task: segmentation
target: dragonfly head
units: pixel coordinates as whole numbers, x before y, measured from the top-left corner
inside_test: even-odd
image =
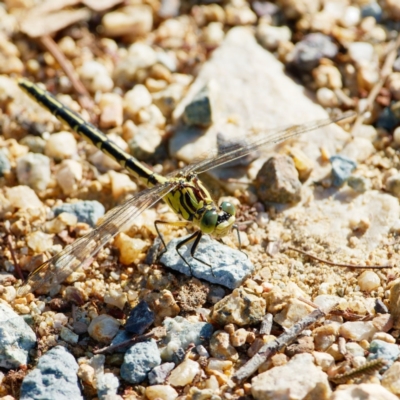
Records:
[[[206,210],[203,215],[200,221],[200,228],[203,233],[207,234],[211,234],[218,238],[225,236],[231,229],[235,221],[235,216],[236,210],[233,204],[229,202],[225,201],[219,206],[219,211],[214,207]]]

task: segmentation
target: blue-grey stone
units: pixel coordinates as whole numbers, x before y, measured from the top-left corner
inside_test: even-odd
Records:
[[[8,157],[4,150],[0,150],[0,177],[3,177],[6,172],[10,171],[11,167],[11,165]]]
[[[212,122],[212,115],[213,111],[212,102],[213,104],[212,94],[209,87],[206,86],[196,94],[189,104],[186,105],[183,116],[184,120],[187,125],[192,126],[192,125],[205,127],[209,126]]]
[[[120,383],[117,377],[112,373],[105,373],[103,374],[98,374],[96,377],[96,383],[97,393],[99,400],[107,400],[107,397],[110,396],[109,398],[117,394],[117,391]]]
[[[124,357],[124,361],[121,367],[120,373],[122,378],[128,382],[134,384],[138,384],[142,382],[147,378],[147,374],[155,367],[161,364],[161,359],[157,344],[155,340],[149,340],[149,341],[138,343],[127,350]]]
[[[163,323],[164,327],[166,328],[167,334],[163,342],[167,344],[173,341],[181,348],[186,350],[190,344],[198,345],[202,344],[212,337],[213,327],[210,323],[204,322],[190,322],[182,317],[178,316],[174,318],[166,318]]]
[[[29,351],[36,346],[36,337],[34,332],[24,320],[23,318],[14,312],[11,308],[0,302],[0,367],[8,369],[15,369],[28,364]]]
[[[383,303],[381,299],[377,298],[375,302],[375,306],[374,308],[376,313],[379,314],[384,314],[389,313],[388,307]]]
[[[330,37],[321,33],[312,33],[307,35],[300,41],[296,44],[291,54],[292,61],[290,67],[294,67],[298,70],[309,72],[317,66],[321,58],[334,58],[338,51],[338,47],[332,40]]]
[[[157,385],[165,383],[166,380],[169,374],[175,367],[175,363],[171,362],[166,362],[168,363],[164,363],[159,366],[155,367],[152,371],[149,372],[148,377],[150,385]]]
[[[95,201],[82,201],[74,203],[67,203],[57,206],[52,209],[56,217],[63,212],[66,212],[77,216],[78,222],[86,223],[93,227],[95,226],[98,219],[104,215],[105,211],[104,207],[100,202],[93,200]]]
[[[360,176],[350,176],[347,181],[348,186],[349,186],[355,191],[359,193],[363,193],[369,189],[371,185],[370,186],[370,182],[367,178]]]
[[[378,23],[381,21],[382,15],[382,10],[379,4],[375,2],[371,2],[371,3],[365,5],[361,7],[361,14],[362,18],[368,17],[370,16],[374,18]]]
[[[399,356],[400,352],[399,346],[397,344],[393,344],[377,339],[378,340],[373,340],[370,344],[369,350],[369,354],[367,358],[369,362],[376,359],[383,359],[387,361],[387,365],[384,368],[385,370],[388,369]]]
[[[352,173],[357,166],[356,162],[349,158],[345,156],[341,155],[333,155],[330,159],[332,166],[332,182],[333,186],[337,187],[341,187],[345,183]]]
[[[131,339],[133,336],[132,334],[124,330],[120,330],[114,338],[112,339],[111,346],[119,345],[119,344],[127,341]],[[129,344],[129,345],[118,347],[115,351],[115,352],[122,353],[126,352],[128,348],[132,346],[134,344]]]
[[[144,333],[149,326],[153,323],[155,318],[154,313],[149,307],[147,303],[143,299],[131,310],[130,314],[125,326],[126,331],[132,334],[140,334]]]
[[[390,107],[385,107],[382,111],[378,118],[376,125],[379,128],[383,128],[389,131],[393,130],[398,124],[400,121],[399,119],[391,109]]]
[[[43,154],[45,149],[46,143],[46,141],[42,138],[38,136],[30,135],[28,135],[21,139],[20,144],[24,145],[28,147],[30,152],[35,153],[39,153]]]
[[[212,269],[209,266],[194,259],[190,254],[192,243],[181,247],[180,251],[190,265],[191,270],[178,254],[176,250],[176,245],[187,237],[173,239],[168,243],[167,249],[160,258],[160,262],[169,268],[173,269],[186,275],[195,277],[209,282],[218,284],[233,289],[239,286],[253,271],[254,267],[246,255],[242,252],[224,245],[212,239],[208,235],[204,235],[201,239],[195,253],[196,257],[211,265]]]
[[[78,400],[83,399],[79,385],[77,374],[78,369],[78,365],[74,357],[62,346],[57,346],[50,350],[40,358],[36,368],[25,377],[22,383],[20,400]]]

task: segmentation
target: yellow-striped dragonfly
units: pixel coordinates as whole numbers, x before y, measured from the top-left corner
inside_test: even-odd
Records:
[[[19,79],[19,86],[35,100],[89,142],[119,163],[124,168],[148,187],[131,198],[125,203],[109,211],[101,224],[86,235],[76,240],[72,244],[65,247],[61,252],[45,262],[29,275],[27,282],[19,289],[18,294],[23,295],[44,286],[49,287],[60,283],[79,267],[89,260],[130,222],[162,198],[175,213],[181,216],[183,221],[174,222],[174,225],[183,226],[193,224],[199,229],[176,245],[177,252],[190,269],[190,264],[179,251],[183,245],[193,242],[190,252],[191,256],[198,261],[207,265],[205,261],[196,258],[195,251],[203,234],[208,234],[216,238],[220,238],[228,234],[235,225],[235,207],[229,202],[223,202],[217,207],[210,194],[198,177],[199,174],[245,156],[263,146],[277,143],[301,134],[341,120],[354,114],[344,114],[336,118],[329,118],[292,126],[286,129],[270,131],[249,141],[244,145],[234,145],[225,149],[222,153],[187,166],[172,176],[165,177],[152,171],[108,139],[106,135],[56,99],[52,94],[25,79]],[[160,233],[156,225],[157,232]]]

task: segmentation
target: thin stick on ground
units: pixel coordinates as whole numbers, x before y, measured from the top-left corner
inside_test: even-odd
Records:
[[[25,280],[24,276],[17,260],[13,246],[13,243],[11,237],[11,233],[9,232],[7,232],[6,241],[7,239],[7,244],[9,248],[14,265],[14,268],[17,274],[20,279]]]
[[[51,54],[54,57],[69,79],[74,89],[82,99],[81,99],[85,104],[80,104],[86,108],[91,108],[92,101],[89,94],[87,90],[76,74],[73,67],[71,63],[65,56],[59,48],[56,42],[48,35],[40,36],[40,40],[43,45]]]
[[[327,314],[318,308],[289,329],[275,340],[265,344],[252,358],[233,375],[233,380],[237,382],[243,381],[249,377],[269,358],[288,345],[295,341],[296,339],[303,330],[309,327]]]
[[[323,259],[309,253],[303,250],[290,246],[288,246],[287,249],[292,250],[309,257],[316,260],[317,261],[324,263],[328,265],[347,268],[362,269],[384,269],[393,268],[393,266],[391,265],[368,265],[348,264],[338,263]]]
[[[111,351],[140,342],[153,338],[158,339],[165,336],[166,334],[165,328],[161,327],[156,327],[149,332],[145,334],[139,335],[137,335],[132,338],[114,345],[111,345],[94,351],[93,353],[96,354],[102,354]]]
[[[364,115],[365,111],[370,111],[376,98],[381,90],[392,71],[393,65],[397,57],[397,51],[400,46],[400,33],[396,40],[391,42],[389,46],[389,50],[380,72],[380,78],[376,84],[373,87],[368,95],[365,110],[359,113],[354,124],[352,128],[352,133],[356,132],[364,121]]]

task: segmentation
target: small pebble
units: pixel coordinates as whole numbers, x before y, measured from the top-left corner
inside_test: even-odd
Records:
[[[370,340],[377,331],[374,325],[371,321],[348,321],[340,326],[340,333],[344,338],[352,340],[358,342],[362,340]]]
[[[137,335],[143,334],[146,330],[154,321],[154,313],[149,307],[147,303],[143,299],[132,309],[126,322],[125,327],[126,331],[132,334],[139,334]]]
[[[224,326],[230,322],[239,326],[252,325],[261,322],[265,313],[266,303],[264,299],[255,295],[243,288],[239,288],[234,290],[231,294],[227,296],[215,305],[211,314],[211,319],[220,325]]]
[[[108,92],[114,87],[114,83],[110,76],[108,71],[106,67],[102,64],[96,61],[85,61],[82,66],[77,70],[81,78],[85,85],[90,91],[94,93],[97,91]]]
[[[337,187],[341,187],[346,181],[350,177],[351,173],[357,167],[357,163],[345,156],[340,155],[336,155],[329,158],[332,165],[332,178],[333,178],[332,182],[333,186]]]
[[[123,363],[120,372],[123,379],[132,384],[138,384],[142,382],[146,379],[149,372],[155,367],[161,364],[161,360],[156,341],[152,339],[148,341],[138,343],[129,348],[125,354]]]
[[[142,109],[149,107],[152,103],[152,99],[151,95],[145,86],[141,84],[136,84],[134,88],[126,92],[124,98],[123,105],[124,103],[124,111],[129,118],[135,119],[138,112]]]
[[[230,335],[230,339],[232,346],[237,347],[239,347],[245,344],[248,333],[244,328],[241,328],[237,330]]]
[[[400,354],[400,350],[398,344],[387,343],[386,341],[378,340],[373,340],[370,344],[369,350],[369,354],[367,358],[369,362],[376,359],[383,359],[387,361],[389,366],[395,361],[396,361]]]
[[[82,164],[75,160],[67,160],[62,161],[56,174],[56,179],[58,184],[61,188],[64,194],[69,195],[78,188],[78,184],[82,179],[83,173]]]
[[[333,43],[332,39],[328,36],[321,33],[312,33],[307,35],[300,41],[296,44],[290,56],[291,62],[295,68],[301,71],[309,72],[317,66],[321,58],[334,58],[338,51],[337,45]]]
[[[104,296],[104,301],[105,303],[116,307],[122,310],[124,307],[127,301],[127,293],[123,292],[123,288],[110,288],[106,294]]]
[[[338,105],[338,100],[336,95],[333,90],[330,89],[325,87],[322,87],[317,90],[316,94],[317,100],[319,104],[325,107],[334,107]]]
[[[126,35],[133,36],[133,37],[146,35],[151,31],[153,24],[153,16],[151,7],[147,5],[134,5],[130,6],[127,6],[105,14],[102,20],[102,24],[104,28],[103,34],[106,36],[113,37]]]
[[[190,103],[186,105],[183,115],[183,119],[188,126],[197,126],[206,127],[212,124],[215,112],[215,108],[216,106],[214,98],[216,89],[211,85],[207,85],[194,96]]]
[[[142,254],[144,257],[144,252],[149,248],[149,244],[145,241],[141,239],[137,238],[132,238],[124,233],[119,233],[114,241],[114,245],[119,251],[119,260],[122,264],[127,265],[134,263],[138,263],[141,259]]]
[[[351,354],[352,356],[356,357],[360,356],[364,357],[365,353],[365,350],[357,343],[353,342],[349,342],[347,343],[346,344],[346,348],[347,352]]]
[[[390,107],[385,107],[380,114],[376,123],[377,128],[383,128],[387,130],[387,131],[391,131],[398,125],[400,120],[392,110]]]
[[[291,36],[292,34],[289,28],[286,26],[279,27],[266,24],[259,24],[256,32],[257,38],[261,45],[270,51],[275,51],[282,42],[287,42],[291,40]]]
[[[27,243],[28,247],[36,253],[42,253],[52,247],[53,243],[53,235],[47,234],[41,231],[37,231],[30,233],[27,237]]]
[[[191,383],[194,379],[201,371],[200,365],[195,361],[188,359],[186,359],[171,372],[168,379],[169,384],[175,387],[180,387],[185,386]]]
[[[361,176],[352,175],[348,178],[347,182],[348,186],[349,186],[358,193],[363,193],[370,189],[371,185],[371,184],[370,180],[366,178]]]
[[[74,203],[65,203],[59,206],[53,207],[52,211],[53,211],[56,216],[64,212],[75,215],[78,219],[78,222],[86,223],[93,227],[96,225],[98,219],[104,215],[105,210],[103,205],[97,201],[81,201]]]
[[[376,298],[375,307],[374,306],[376,313],[383,314],[385,314],[389,312],[388,308],[387,307],[382,301],[382,300],[378,298],[377,300]]]
[[[394,196],[400,199],[400,174],[397,174],[387,179],[385,187],[387,191],[393,195]]]
[[[66,327],[62,327],[60,334],[61,339],[71,344],[77,344],[79,340],[79,335],[76,334]]]
[[[77,143],[75,138],[73,134],[66,131],[56,133],[52,134],[47,141],[45,147],[45,153],[48,157],[53,158],[56,160],[60,160],[73,157],[77,154]]]
[[[315,360],[316,365],[322,367],[320,368],[324,371],[328,371],[331,367],[335,365],[335,361],[333,357],[329,354],[324,352],[320,352],[314,351],[312,354]]]
[[[167,362],[155,367],[148,373],[148,377],[150,385],[156,385],[165,383],[167,378],[170,373],[175,367],[175,363],[171,362]]]
[[[388,390],[395,395],[399,396],[400,394],[400,382],[399,378],[400,374],[400,362],[396,361],[390,367],[390,368],[383,373],[381,382],[382,386]]]
[[[377,2],[373,1],[368,4],[363,5],[361,8],[361,14],[362,18],[371,17],[372,17],[379,23],[382,17],[382,10],[380,6]]]
[[[352,60],[354,62],[357,64],[369,63],[373,61],[374,53],[374,48],[370,43],[366,42],[354,42],[349,45],[348,52],[349,56]]]
[[[129,150],[132,155],[140,160],[146,160],[154,156],[157,149],[161,144],[162,140],[161,134],[158,128],[150,125],[142,125],[138,127],[137,132],[133,138],[129,141]]]
[[[236,350],[230,343],[229,333],[219,330],[215,332],[211,338],[210,343],[210,352],[213,357],[221,359],[225,359],[233,361],[237,360],[239,356]]]
[[[153,386],[148,386],[145,390],[146,399],[151,400],[175,400],[178,396],[178,394],[176,390],[172,387],[168,385],[155,385]]]
[[[298,174],[293,161],[289,156],[279,155],[275,155],[268,160],[261,168],[257,175],[255,184],[259,198],[263,201],[268,202],[274,202],[286,204],[289,203],[298,203],[301,199],[301,182],[299,181]]]
[[[351,6],[347,7],[346,7],[345,11],[340,20],[341,23],[343,27],[349,28],[358,25],[361,19],[361,12],[359,8],[360,7]]]
[[[117,391],[119,387],[120,383],[118,378],[113,373],[107,372],[109,373],[100,373],[96,375],[96,383],[97,395],[100,400],[109,400],[107,399],[116,400],[122,400],[123,397],[117,396]]]
[[[380,284],[381,284],[379,276],[374,272],[372,271],[364,271],[358,278],[358,285],[360,286],[360,290],[363,291],[370,292],[378,288],[379,288]]]
[[[115,93],[104,93],[101,97],[99,104],[100,112],[101,112],[100,116],[99,125],[101,129],[108,129],[118,127],[122,125],[123,119],[123,102],[121,96]]]
[[[3,177],[5,173],[9,172],[11,168],[11,165],[8,157],[5,151],[4,150],[0,150],[0,177]]]
[[[46,189],[51,180],[50,161],[48,157],[41,154],[33,153],[29,153],[24,156],[20,157],[17,161],[17,172],[18,182],[23,185],[26,185],[37,191],[42,191]]]
[[[400,126],[396,128],[393,133],[393,139],[395,144],[399,146],[400,146]]]
[[[106,314],[102,314],[92,320],[88,328],[88,332],[91,337],[99,342],[103,342],[108,343],[112,340],[119,330],[120,324],[116,319]]]
[[[373,336],[372,340],[380,340],[389,343],[393,344],[396,343],[396,339],[391,335],[387,333],[383,332],[378,332]]]

